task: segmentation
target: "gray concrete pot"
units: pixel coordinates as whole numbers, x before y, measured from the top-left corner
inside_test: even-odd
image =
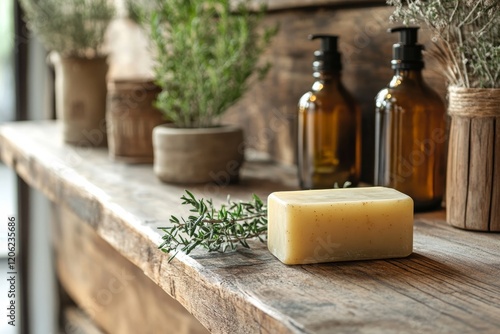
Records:
[[[237,181],[239,177],[239,172],[244,156],[244,141],[242,129],[231,125],[209,128],[177,128],[170,124],[165,124],[154,127],[153,134],[154,160],[154,172],[160,180],[170,183],[204,183],[213,182],[219,185],[225,185]]]

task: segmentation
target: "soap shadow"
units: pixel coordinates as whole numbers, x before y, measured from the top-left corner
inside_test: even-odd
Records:
[[[252,240],[248,242],[252,248],[247,248],[239,247],[235,250],[222,253],[220,252],[208,252],[205,250],[195,250],[191,256],[194,259],[201,263],[204,267],[213,269],[233,271],[237,272],[239,268],[267,266],[273,261],[277,260],[272,254],[268,252],[266,245],[256,240]]]
[[[415,252],[405,258],[396,259],[355,261],[293,266],[293,270],[305,271],[316,276],[327,278],[340,279],[373,280],[403,280],[408,281],[413,279],[418,280],[425,276],[438,277],[445,280],[452,278],[463,277],[463,273],[455,267],[443,262]]]

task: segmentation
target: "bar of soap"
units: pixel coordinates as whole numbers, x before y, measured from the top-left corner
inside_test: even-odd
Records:
[[[277,192],[268,196],[268,247],[270,252],[285,264],[299,264],[406,257],[413,252],[413,200],[408,196],[394,189],[382,187],[354,188]]]

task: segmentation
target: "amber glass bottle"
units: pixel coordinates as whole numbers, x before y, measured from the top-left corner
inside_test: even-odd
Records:
[[[432,209],[440,205],[443,197],[445,176],[445,151],[446,131],[445,106],[440,96],[424,82],[421,71],[424,66],[422,58],[422,45],[417,44],[417,27],[390,28],[390,32],[401,32],[401,42],[394,45],[392,67],[395,71],[394,76],[387,87],[378,93],[376,98],[375,157],[375,184],[394,188],[412,197],[416,211]]]
[[[341,78],[341,63],[340,54],[337,50],[337,36],[327,35],[311,35],[310,39],[320,38],[322,42],[321,50],[314,51],[315,59],[313,63],[313,75],[316,79],[310,91],[303,95],[299,102],[298,109],[298,168],[300,185],[302,189],[333,188],[336,182],[341,187],[347,180],[356,186],[360,177],[361,155],[361,116],[360,109],[342,83]]]

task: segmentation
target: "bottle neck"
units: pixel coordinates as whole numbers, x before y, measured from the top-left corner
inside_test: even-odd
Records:
[[[328,82],[333,82],[340,81],[341,77],[341,73],[339,72],[330,72],[317,71],[313,72],[313,77],[316,78],[317,81]]]
[[[412,70],[404,69],[398,69],[394,70],[394,75],[395,77],[399,77],[408,80],[412,80],[419,81],[423,80],[422,71],[419,69],[410,69]]]
[[[395,69],[394,71],[394,75],[389,85],[390,87],[394,87],[399,85],[403,82],[407,83],[408,84],[412,83],[413,84],[423,84],[424,82],[421,69]]]

